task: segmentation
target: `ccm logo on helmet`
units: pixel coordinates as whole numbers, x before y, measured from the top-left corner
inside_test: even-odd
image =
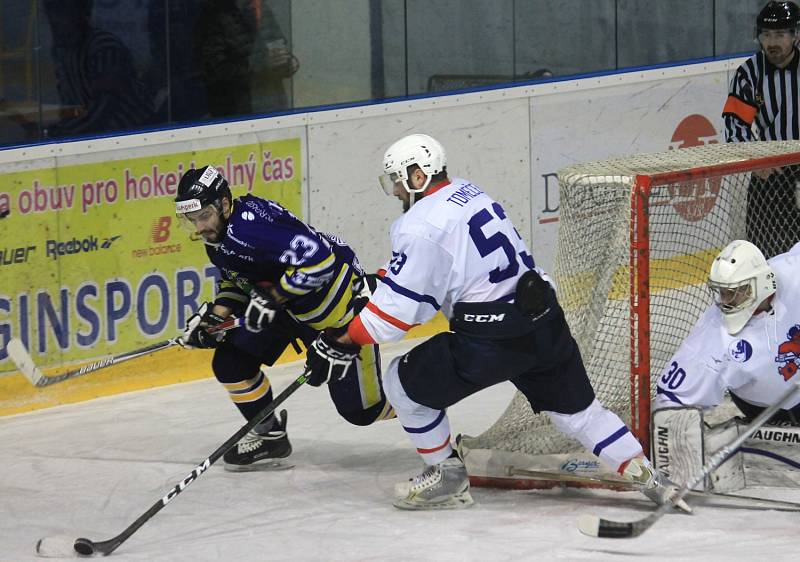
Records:
[[[483,323],[500,322],[504,320],[505,312],[500,314],[464,314],[463,317],[464,321],[470,322]]]

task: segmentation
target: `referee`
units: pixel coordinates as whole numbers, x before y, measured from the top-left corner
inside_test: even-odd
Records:
[[[730,85],[729,94],[723,110],[727,142],[737,142],[761,140],[800,140],[800,109],[798,31],[800,20],[800,8],[793,2],[769,1],[758,15],[756,30],[761,50],[738,67]],[[800,238],[800,166],[781,167],[755,171],[748,188],[746,230],[748,239],[760,248],[767,258],[788,251]]]

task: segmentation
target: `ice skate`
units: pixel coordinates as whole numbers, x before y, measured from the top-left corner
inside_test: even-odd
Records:
[[[662,505],[666,503],[673,503],[675,507],[687,513],[692,513],[691,507],[682,499],[677,502],[672,502],[672,498],[677,492],[680,487],[664,476],[644,457],[638,457],[629,461],[622,474],[623,477],[642,486],[641,492],[652,501],[658,505]]]
[[[274,426],[267,432],[262,434],[251,431],[234,446],[226,452],[223,458],[226,470],[234,472],[273,470],[285,470],[295,465],[283,460],[291,454],[292,448],[286,431],[287,413],[283,410],[278,418],[276,415]]]
[[[437,465],[429,466],[419,475],[395,486],[395,498],[393,505],[399,509],[410,510],[458,509],[470,507],[474,502],[469,491],[469,478],[463,462],[458,456],[452,456]]]

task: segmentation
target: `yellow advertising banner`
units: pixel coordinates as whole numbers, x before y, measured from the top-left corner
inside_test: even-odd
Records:
[[[189,168],[213,164],[229,181],[234,197],[249,193],[276,201],[302,217],[302,185],[301,138],[288,139],[97,163],[73,165],[0,174],[0,209],[7,208],[10,214],[0,220],[0,372],[16,371],[5,350],[9,337],[20,337],[37,363],[43,366],[74,362],[107,354],[116,354],[175,336],[182,330],[188,316],[204,301],[212,298],[218,271],[209,263],[202,242],[194,242],[178,227],[173,202],[180,176]]]

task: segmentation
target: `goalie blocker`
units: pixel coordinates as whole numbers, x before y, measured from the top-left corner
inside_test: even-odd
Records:
[[[736,417],[714,426],[705,423],[702,409],[693,407],[661,408],[652,414],[652,462],[661,471],[675,482],[687,482],[708,460],[715,452],[741,434],[747,426],[747,420]],[[800,487],[800,427],[787,425],[764,425],[747,440],[742,447],[709,476],[699,489],[723,493],[736,491],[749,487]]]

